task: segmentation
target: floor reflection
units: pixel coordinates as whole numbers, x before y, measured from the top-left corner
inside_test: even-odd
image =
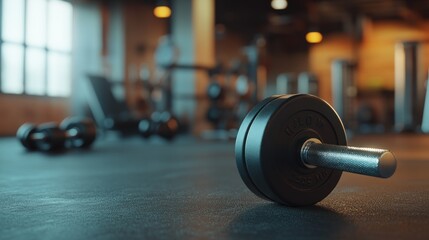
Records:
[[[327,208],[319,206],[315,206],[303,208],[297,208],[285,207],[272,203],[258,206],[242,213],[232,221],[230,223],[227,230],[228,238],[239,239],[265,239],[268,235],[270,239],[328,239],[339,238],[343,239],[350,235],[354,230],[354,225],[347,217]]]

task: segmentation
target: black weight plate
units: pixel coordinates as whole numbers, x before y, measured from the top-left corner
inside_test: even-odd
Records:
[[[64,149],[66,137],[64,131],[59,128],[55,123],[45,123],[38,126],[36,133],[39,133],[45,137],[41,139],[37,139],[35,142],[36,145],[38,150],[49,152],[58,151]]]
[[[223,98],[225,94],[225,90],[220,83],[216,82],[213,82],[209,84],[207,88],[207,94],[210,100],[216,101],[221,99]]]
[[[241,177],[246,186],[255,194],[260,197],[269,200],[271,200],[260,191],[258,189],[252,181],[247,170],[245,152],[245,145],[248,138],[248,131],[254,119],[261,109],[267,104],[280,96],[272,96],[267,98],[260,102],[252,108],[243,120],[240,126],[239,130],[237,134],[235,146],[235,155],[237,167]]]
[[[155,130],[156,134],[163,138],[167,140],[172,140],[177,134],[179,130],[179,126],[180,124],[177,118],[167,111],[163,111],[165,112],[156,112],[152,114],[152,121],[154,122],[155,126]]]
[[[314,96],[302,94],[296,95],[285,95],[271,101],[263,107],[255,117],[248,130],[244,153],[247,170],[252,181],[260,192],[275,202],[292,206],[301,206],[312,205],[324,199],[334,188],[340,179],[342,171],[319,167],[313,168],[308,168],[303,165],[300,159],[300,151],[304,142],[310,138],[317,138],[323,143],[339,145],[347,145],[346,135],[342,122],[331,106],[323,100]]]
[[[240,97],[245,98],[250,96],[250,82],[246,75],[240,75],[237,77],[236,84],[236,89],[235,87],[236,92]]]
[[[37,150],[37,147],[35,143],[36,142],[31,139],[31,135],[36,132],[36,127],[34,124],[28,123],[24,123],[26,124],[21,125],[17,131],[16,135],[19,140],[23,146],[27,149],[31,151]]]
[[[153,134],[155,130],[154,128],[155,128],[154,124],[150,118],[142,118],[139,122],[138,128],[139,130],[140,135],[144,138],[148,138]]]
[[[75,131],[72,136],[68,136],[66,141],[69,146],[67,147],[80,148],[87,148],[92,145],[96,138],[96,127],[94,123],[91,119],[80,117],[68,117],[61,122],[60,127],[63,131]]]
[[[221,122],[221,121],[224,117],[225,113],[225,109],[222,108],[216,104],[211,104],[213,105],[210,105],[206,113],[206,119],[210,122],[214,124],[217,124]]]

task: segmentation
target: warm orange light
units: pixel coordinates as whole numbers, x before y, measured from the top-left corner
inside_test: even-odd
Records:
[[[153,12],[156,17],[161,18],[167,18],[171,16],[171,9],[167,6],[158,6],[156,7],[155,7]]]
[[[322,41],[323,37],[321,33],[319,32],[308,32],[306,35],[306,39],[308,43],[320,43]]]

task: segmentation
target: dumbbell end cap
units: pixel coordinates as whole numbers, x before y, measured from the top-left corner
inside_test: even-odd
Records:
[[[396,165],[397,165],[395,156],[389,151],[385,151],[380,157],[379,161],[379,165],[378,165],[380,177],[384,178],[388,178],[393,175],[396,169]]]

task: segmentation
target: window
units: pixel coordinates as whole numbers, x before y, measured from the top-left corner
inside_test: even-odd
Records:
[[[1,0],[1,28],[0,35],[1,39],[0,52],[1,57],[0,72],[0,92],[4,93],[36,95],[55,96],[65,97],[70,95],[71,87],[71,61],[72,39],[72,6],[70,2],[59,0]]]

